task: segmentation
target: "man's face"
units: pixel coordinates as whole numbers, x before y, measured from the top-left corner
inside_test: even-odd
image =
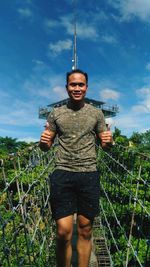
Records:
[[[68,94],[71,99],[75,101],[79,101],[83,100],[86,93],[87,89],[86,79],[84,75],[80,73],[74,73],[70,75],[68,80],[67,89]]]

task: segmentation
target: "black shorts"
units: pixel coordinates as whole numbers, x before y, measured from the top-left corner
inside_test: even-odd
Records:
[[[77,213],[78,215],[82,215],[92,220],[99,212],[99,199],[100,191],[99,174],[97,171],[93,172],[73,172],[62,170],[55,170],[50,176],[50,191],[51,193],[50,200],[52,212],[52,217],[56,220]]]

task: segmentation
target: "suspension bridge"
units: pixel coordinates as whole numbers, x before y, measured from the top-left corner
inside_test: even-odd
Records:
[[[150,251],[149,222],[150,208],[149,201],[150,187],[149,183],[150,165],[150,159],[146,156],[138,153],[131,148],[117,145],[110,151],[104,151],[99,147],[97,147],[97,164],[100,171],[101,199],[100,197],[100,215],[95,218],[93,230],[93,246],[90,263],[89,267],[109,267],[113,266],[134,267],[139,266],[144,267],[148,267],[150,263]],[[45,267],[43,266],[55,267],[55,224],[51,217],[51,210],[49,202],[50,194],[50,189],[48,175],[54,170],[55,164],[55,153],[56,147],[45,153],[40,150],[36,144],[23,151],[20,151],[14,155],[9,155],[9,159],[0,161],[0,183],[1,187],[0,198],[0,266],[5,267],[36,266]],[[74,232],[73,243],[73,256],[72,267],[77,266],[75,247],[76,234]]]

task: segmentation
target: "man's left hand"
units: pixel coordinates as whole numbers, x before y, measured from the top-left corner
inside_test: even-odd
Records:
[[[110,130],[106,130],[108,131],[105,131],[101,133],[99,133],[99,137],[101,140],[101,144],[102,148],[105,147],[113,145],[113,139],[112,134]]]

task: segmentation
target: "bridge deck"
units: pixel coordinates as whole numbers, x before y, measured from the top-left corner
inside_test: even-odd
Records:
[[[111,259],[105,238],[103,234],[103,231],[100,217],[96,217],[94,221],[93,228],[92,246],[92,250],[91,254],[89,267],[112,267],[111,260]],[[74,217],[74,227],[72,245],[73,249],[72,266],[72,267],[76,267],[78,266],[77,263],[78,262],[77,257],[76,247],[77,235],[76,218],[76,214]]]

